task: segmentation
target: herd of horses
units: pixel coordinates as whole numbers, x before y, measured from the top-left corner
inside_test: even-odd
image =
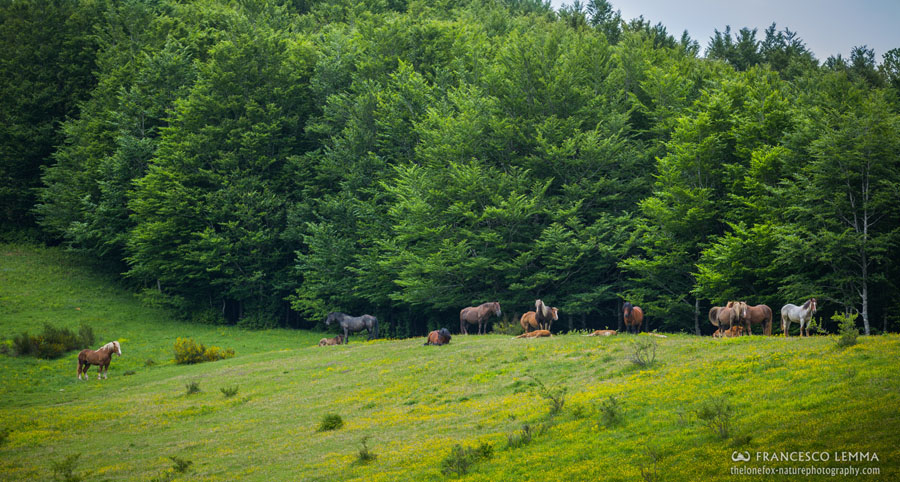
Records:
[[[709,321],[718,328],[713,337],[732,337],[752,334],[752,325],[761,325],[764,335],[772,335],[773,311],[765,304],[752,306],[742,301],[730,301],[724,306],[713,306],[709,312]],[[320,339],[319,346],[339,345],[348,343],[350,334],[367,331],[369,339],[378,338],[378,321],[376,317],[366,314],[356,317],[340,312],[332,312],[327,315],[325,325],[337,324],[343,333],[334,337]],[[551,337],[552,322],[558,320],[558,308],[547,305],[539,298],[535,303],[535,310],[524,313],[519,319],[525,333],[515,338]],[[121,356],[121,347],[118,341],[113,341],[96,350],[85,349],[78,354],[77,379],[87,379],[87,370],[93,365],[98,366],[98,379],[107,378],[112,355]],[[816,298],[811,298],[801,305],[787,304],[781,308],[781,324],[785,336],[789,336],[789,329],[792,323],[800,324],[800,336],[809,336],[809,324],[817,309]],[[468,325],[477,325],[479,334],[486,332],[487,320],[492,316],[500,317],[502,313],[499,302],[488,302],[477,306],[463,308],[460,312],[460,334],[468,334]],[[629,334],[640,332],[644,316],[643,309],[626,301],[623,305],[623,320]],[[449,343],[452,337],[446,328],[429,332],[425,345],[444,345]],[[598,330],[587,336],[608,336],[617,334],[616,330]]]
[[[718,337],[726,337],[746,335],[752,334],[752,325],[761,325],[764,335],[768,336],[772,334],[773,312],[771,308],[765,304],[752,306],[742,301],[730,301],[724,306],[715,306],[710,309],[708,316],[710,321],[717,329],[713,336]],[[798,323],[800,327],[800,336],[809,336],[809,324],[817,309],[817,303],[816,298],[811,298],[800,306],[788,303],[781,308],[781,324],[784,335],[789,337],[789,330],[792,323]]]

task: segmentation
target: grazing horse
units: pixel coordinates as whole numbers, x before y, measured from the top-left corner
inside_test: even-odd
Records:
[[[552,322],[558,320],[558,309],[545,305],[542,300],[538,299],[535,303],[536,308],[535,313],[535,319],[542,330],[548,330],[552,327]]]
[[[808,329],[808,325],[816,311],[817,307],[815,298],[809,298],[802,306],[798,306],[791,304],[784,305],[781,310],[782,324],[782,328],[784,332],[784,336],[789,336],[789,329],[792,322],[796,322],[800,324],[800,337],[804,336],[804,327],[806,330],[806,336],[809,336]]]
[[[446,328],[442,328],[438,330],[431,331],[428,335],[426,343],[423,345],[440,345],[449,344],[451,339],[451,333]]]
[[[528,333],[530,328],[533,330],[540,329],[540,326],[535,317],[536,312],[532,311],[528,311],[522,315],[520,319],[520,323],[523,328],[525,333]]]
[[[756,324],[761,324],[763,329],[763,334],[767,336],[771,335],[773,317],[773,313],[770,307],[764,304],[760,305],[750,306],[744,303],[744,308],[741,312],[741,320],[744,325],[744,330],[748,336],[753,333],[751,325]]]
[[[628,333],[632,333],[632,329],[635,334],[640,332],[644,314],[641,308],[633,305],[629,302],[625,302],[623,306],[623,317]]]
[[[514,337],[515,338],[527,338],[548,337],[553,337],[549,330],[536,330],[531,332],[527,333]]]
[[[499,317],[501,316],[501,310],[499,302],[487,302],[475,307],[469,307],[463,308],[460,312],[460,332],[467,335],[467,324],[478,324],[478,333],[482,335],[482,327],[486,328],[486,320],[492,315]]]
[[[344,337],[341,333],[336,336],[331,338],[322,338],[318,344],[318,346],[328,346],[339,345],[343,344]]]
[[[78,379],[82,380],[82,373],[84,376],[84,380],[88,380],[87,371],[91,365],[98,365],[98,379],[106,379],[108,376],[108,369],[113,354],[121,356],[121,348],[118,341],[113,341],[103,346],[97,350],[84,349],[78,355],[78,366],[77,371]]]
[[[742,319],[742,307],[740,302],[729,301],[724,307],[714,307],[709,310],[709,319],[712,324],[721,330],[726,330],[731,328],[733,324]],[[746,308],[746,303],[742,305]]]
[[[376,317],[366,314],[358,317],[354,317],[340,312],[332,312],[326,317],[325,325],[328,326],[333,322],[337,323],[343,331],[343,343],[349,343],[349,334],[366,330],[368,334],[368,339],[378,338],[378,322]]]

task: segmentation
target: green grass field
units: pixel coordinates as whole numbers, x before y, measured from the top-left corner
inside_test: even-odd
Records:
[[[900,476],[900,336],[861,337],[858,345],[842,350],[835,348],[834,337],[793,338],[753,336],[722,341],[679,334],[657,339],[646,335],[597,338],[575,334],[528,340],[498,335],[454,337],[449,346],[423,346],[424,338],[366,342],[358,335],[346,346],[316,347],[324,333],[287,330],[248,331],[237,328],[182,323],[165,311],[142,306],[134,296],[80,258],[59,249],[0,244],[0,337],[5,343],[22,331],[38,332],[45,321],[72,329],[89,322],[98,336],[96,346],[118,338],[124,355],[114,359],[106,380],[76,381],[76,351],[54,361],[0,355],[0,434],[0,477],[4,480],[52,480],[64,459],[80,453],[69,475],[97,480],[447,480],[441,465],[455,446],[492,445],[491,456],[474,462],[460,480],[679,480],[786,479],[843,480],[843,476],[733,476],[732,468],[878,468],[879,475],[860,475],[850,480],[898,480]],[[177,336],[236,350],[235,358],[190,366],[174,365],[172,349]],[[700,418],[716,399],[727,403],[728,436],[721,437]],[[642,369],[629,360],[635,341],[653,339],[659,344],[655,364]],[[828,454],[829,461],[762,461],[757,453],[777,453]],[[565,389],[563,409],[554,415],[536,380],[553,392]],[[320,432],[316,428],[326,414],[340,414],[345,424],[337,430]],[[532,441],[509,444],[509,435],[520,435],[525,424],[531,427]],[[365,464],[356,460],[365,437],[375,459]],[[192,463],[186,472],[176,474],[172,457]],[[876,454],[878,461],[846,460],[858,452]],[[731,461],[735,452],[752,454],[750,462]],[[239,387],[236,395],[225,398],[220,388]],[[188,395],[186,385],[197,382],[201,392]],[[608,408],[611,396],[620,408]]]

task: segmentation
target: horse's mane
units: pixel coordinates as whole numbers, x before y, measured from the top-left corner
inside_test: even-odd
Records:
[[[97,350],[97,351],[104,350],[110,351],[114,353],[120,352],[120,346],[118,342],[119,341],[113,341],[104,345]]]
[[[805,309],[809,308],[812,300],[810,299],[809,298],[802,306],[802,308]]]

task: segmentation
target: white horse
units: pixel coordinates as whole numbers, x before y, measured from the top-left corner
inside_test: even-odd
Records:
[[[785,336],[789,336],[789,329],[792,322],[796,322],[800,324],[800,337],[804,336],[804,327],[806,331],[806,336],[809,336],[808,329],[808,325],[816,311],[816,298],[811,298],[805,302],[802,306],[798,306],[791,304],[784,305],[781,310],[782,326]]]

